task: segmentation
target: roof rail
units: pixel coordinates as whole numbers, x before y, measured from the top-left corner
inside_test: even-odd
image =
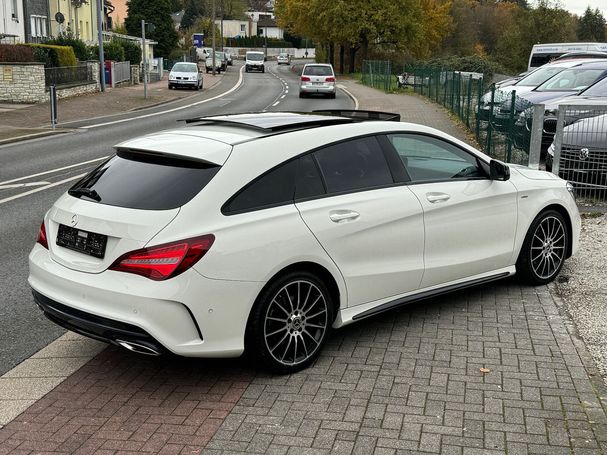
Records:
[[[399,122],[401,118],[400,114],[379,111],[361,110],[339,109],[323,109],[321,110],[313,110],[312,112],[316,114],[330,115],[349,118],[359,120],[371,120],[392,121]]]

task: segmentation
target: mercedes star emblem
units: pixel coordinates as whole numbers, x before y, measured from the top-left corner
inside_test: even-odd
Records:
[[[581,148],[579,154],[579,158],[581,161],[586,160],[589,156],[589,149],[587,148]]]
[[[72,227],[75,227],[78,223],[78,216],[75,214],[74,214],[71,219],[71,223]]]

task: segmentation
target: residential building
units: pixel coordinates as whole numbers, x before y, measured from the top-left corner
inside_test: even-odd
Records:
[[[254,36],[257,35],[257,23],[252,20],[223,20],[217,19],[215,22],[217,27],[222,30],[224,38],[234,38]]]
[[[110,14],[111,20],[114,27],[123,25],[125,20],[128,15],[127,0],[112,0],[112,4],[114,9]]]
[[[280,28],[277,24],[274,18],[269,15],[261,15],[257,23],[257,27],[259,36],[264,36],[268,38],[284,39],[284,29]]]
[[[0,0],[0,43],[6,44],[11,43],[23,42],[25,37],[24,23],[25,21],[23,8],[23,4],[21,0]]]
[[[56,36],[69,30],[77,37],[90,44],[96,43],[98,39],[97,15],[99,10],[99,0],[50,0],[51,30],[51,36]],[[64,19],[63,23],[56,22],[57,13],[61,13]]]
[[[25,42],[40,42],[50,35],[49,26],[50,11],[49,4],[49,0],[23,0],[24,20]]]

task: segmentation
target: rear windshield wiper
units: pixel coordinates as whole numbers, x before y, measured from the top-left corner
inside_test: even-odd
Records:
[[[84,196],[98,202],[101,201],[101,198],[97,192],[88,188],[82,187],[78,187],[80,188],[73,188],[69,190],[68,189],[68,194],[79,198],[80,196]]]

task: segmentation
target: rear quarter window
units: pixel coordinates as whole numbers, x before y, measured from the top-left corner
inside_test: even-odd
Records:
[[[207,185],[219,170],[220,166],[201,162],[128,151],[119,151],[117,154],[99,166],[71,188],[68,193],[75,197],[79,197],[102,204],[127,208],[151,210],[165,210],[177,208],[187,203]]]

